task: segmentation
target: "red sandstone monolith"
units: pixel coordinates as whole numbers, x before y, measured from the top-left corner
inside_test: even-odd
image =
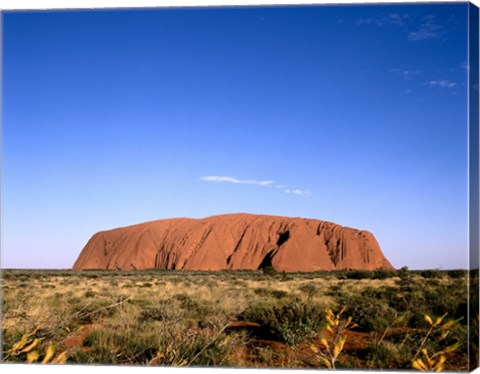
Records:
[[[384,256],[373,234],[367,231],[345,227],[332,223],[313,219],[247,214],[228,214],[199,219],[180,218],[158,220],[96,233],[85,246],[72,269],[119,269],[123,270],[144,269],[206,270],[241,269],[256,270],[271,265],[276,271],[299,272],[309,272],[323,270],[352,269],[394,269]]]

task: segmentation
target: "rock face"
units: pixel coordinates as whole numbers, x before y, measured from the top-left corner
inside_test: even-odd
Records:
[[[319,220],[248,214],[230,214],[198,219],[179,218],[159,220],[97,233],[87,242],[72,269],[119,269],[123,270],[156,268],[161,269],[196,270],[248,269],[257,270],[269,265],[278,271],[301,271],[308,272],[322,270],[349,269],[394,269],[384,256],[374,236],[369,231],[362,231]]]

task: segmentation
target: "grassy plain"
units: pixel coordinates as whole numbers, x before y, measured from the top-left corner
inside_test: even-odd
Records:
[[[266,273],[249,271],[194,272],[168,271],[103,271],[3,270],[2,275],[2,362],[37,362],[85,364],[307,368],[423,369],[464,370],[468,368],[467,341],[467,279],[465,271],[401,271],[345,271],[313,273]]]

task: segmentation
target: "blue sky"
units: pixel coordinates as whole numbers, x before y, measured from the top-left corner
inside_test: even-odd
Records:
[[[7,12],[3,13],[2,268],[70,268],[93,232],[168,217],[204,217],[222,213],[243,212],[315,218],[372,231],[394,267],[425,268],[459,268],[467,265],[467,3],[431,5],[368,5],[95,11]]]

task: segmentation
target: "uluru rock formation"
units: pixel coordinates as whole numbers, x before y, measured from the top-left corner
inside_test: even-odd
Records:
[[[257,270],[270,265],[277,271],[298,271],[309,272],[321,270],[352,269],[394,269],[384,256],[374,236],[369,232],[341,226],[333,223],[313,219],[247,214],[228,214],[199,219],[179,218],[158,220],[96,233],[87,243],[74,265],[72,269],[119,269],[123,270],[142,269],[210,270],[239,269]]]

